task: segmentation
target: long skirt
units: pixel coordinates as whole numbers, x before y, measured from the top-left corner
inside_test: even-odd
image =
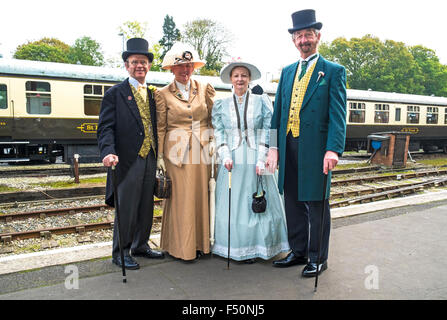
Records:
[[[289,250],[283,200],[279,193],[275,175],[263,175],[263,187],[266,192],[267,208],[264,213],[255,213],[252,209],[252,196],[256,191],[256,184],[257,178],[255,161],[257,151],[247,148],[245,140],[240,147],[232,152],[234,166],[232,170],[231,193],[230,232],[230,258],[239,261],[258,257],[267,260],[282,252],[288,252]],[[213,253],[226,258],[228,254],[228,228],[229,206],[229,191],[228,170],[220,164],[216,185],[215,243],[212,249]]]
[[[173,165],[170,161],[165,158],[167,174],[172,180],[172,193],[170,198],[165,200],[163,212],[160,249],[168,252],[171,256],[185,260],[192,260],[196,258],[196,251],[199,250],[206,254],[210,252],[209,211],[209,195],[208,188],[211,166],[205,163],[195,164],[184,164],[180,167]]]

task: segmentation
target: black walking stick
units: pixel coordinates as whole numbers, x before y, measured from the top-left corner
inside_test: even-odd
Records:
[[[317,266],[316,270],[316,274],[314,292],[316,292],[318,283],[319,268],[321,256],[321,246],[323,235],[324,216],[325,212],[326,191],[327,189],[328,177],[329,171],[328,174],[324,174],[324,179],[323,186],[324,184],[323,194],[322,209],[321,213],[320,226],[319,242]]]
[[[118,202],[118,190],[116,180],[115,166],[112,166],[112,178],[114,193],[115,215],[116,215],[119,245],[120,252],[120,256],[122,268],[123,279],[123,283],[127,283],[126,277],[123,248],[121,232],[120,225],[120,218]]]
[[[228,249],[227,266],[227,270],[229,270],[230,260],[230,226],[231,208],[231,171],[229,171],[229,206],[228,225]]]

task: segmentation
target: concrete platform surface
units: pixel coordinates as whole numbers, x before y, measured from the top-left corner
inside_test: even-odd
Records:
[[[65,264],[46,267],[24,272],[16,272],[0,275],[0,300],[29,299],[132,299],[239,300],[273,300],[329,299],[333,300],[352,299],[435,299],[442,300],[447,299],[447,238],[444,233],[447,228],[447,199],[422,205],[415,205],[373,212],[369,214],[333,220],[328,264],[329,268],[319,278],[318,291],[314,294],[314,279],[300,277],[303,265],[282,269],[272,267],[271,261],[262,261],[249,265],[241,263],[231,262],[229,271],[226,267],[226,260],[216,256],[206,256],[194,263],[186,263],[169,257],[163,260],[150,260],[138,257],[142,269],[127,272],[127,284],[122,282],[121,269],[112,264],[108,256],[80,262],[69,261]]]

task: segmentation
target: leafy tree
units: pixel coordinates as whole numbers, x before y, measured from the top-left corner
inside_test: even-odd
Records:
[[[142,23],[137,21],[126,21],[118,28],[120,33],[124,35],[125,39],[136,38],[134,37],[140,38],[144,38],[147,30],[148,29],[147,24],[146,22]]]
[[[152,63],[151,71],[159,71],[157,72],[165,71],[161,68],[162,62],[161,54],[162,48],[162,46],[158,43],[157,43],[153,45],[150,51],[154,54],[154,59]]]
[[[69,45],[57,39],[53,38],[44,38],[38,41],[30,42],[18,46],[13,56],[14,58],[19,59],[40,61],[55,62],[68,63],[69,61],[67,55],[70,49]]]
[[[232,42],[232,35],[224,27],[224,26],[214,21],[207,19],[198,19],[187,23],[184,27],[185,29],[182,35],[182,40],[186,43],[192,45],[199,54],[199,58],[206,61],[206,65],[201,72],[209,73],[210,70],[214,70],[218,73],[224,64],[222,61],[225,56],[227,56],[227,46]]]
[[[160,38],[159,44],[161,45],[162,49],[162,53],[160,57],[162,61],[166,53],[170,50],[174,43],[180,40],[181,35],[179,30],[180,29],[176,28],[176,25],[174,21],[172,16],[166,15],[164,19],[163,30],[163,36],[161,40]]]
[[[440,96],[447,96],[447,89],[445,85],[447,81],[447,67],[441,64],[433,51],[422,46],[408,47],[403,43],[390,40],[383,42],[371,35],[367,35],[361,38],[353,38],[349,40],[340,37],[329,43],[322,43],[319,50],[322,55],[329,59],[344,65],[347,71],[347,80],[349,88],[365,90],[369,89],[381,91],[428,95],[434,94]]]
[[[83,65],[102,66],[104,65],[104,57],[100,49],[101,47],[99,43],[89,37],[85,36],[76,40],[74,45],[70,49],[68,55],[69,62],[74,64],[79,63]]]
[[[53,62],[89,65],[95,65],[99,66],[104,65],[104,59],[102,54],[100,51],[100,44],[88,37],[83,37],[76,40],[74,45],[71,46],[55,38],[43,38],[40,40],[23,44],[18,46],[13,56],[14,58],[28,60]]]

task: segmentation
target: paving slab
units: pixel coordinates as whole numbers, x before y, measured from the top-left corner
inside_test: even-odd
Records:
[[[215,256],[206,256],[194,263],[186,263],[170,257],[163,260],[138,259],[142,267],[135,271],[127,270],[127,284],[122,282],[121,270],[106,259],[102,258],[47,267],[27,272],[18,272],[0,275],[0,300],[29,299],[73,299],[77,300],[138,299],[163,300],[294,300],[395,299],[415,300],[420,299],[447,300],[447,257],[446,253],[447,243],[447,200],[423,205],[415,205],[374,212],[346,225],[337,222],[342,218],[333,220],[328,263],[329,267],[319,278],[318,292],[314,294],[314,278],[301,278],[302,265],[283,269],[272,267],[271,261],[261,261],[250,265],[232,262],[228,271],[225,259]]]

